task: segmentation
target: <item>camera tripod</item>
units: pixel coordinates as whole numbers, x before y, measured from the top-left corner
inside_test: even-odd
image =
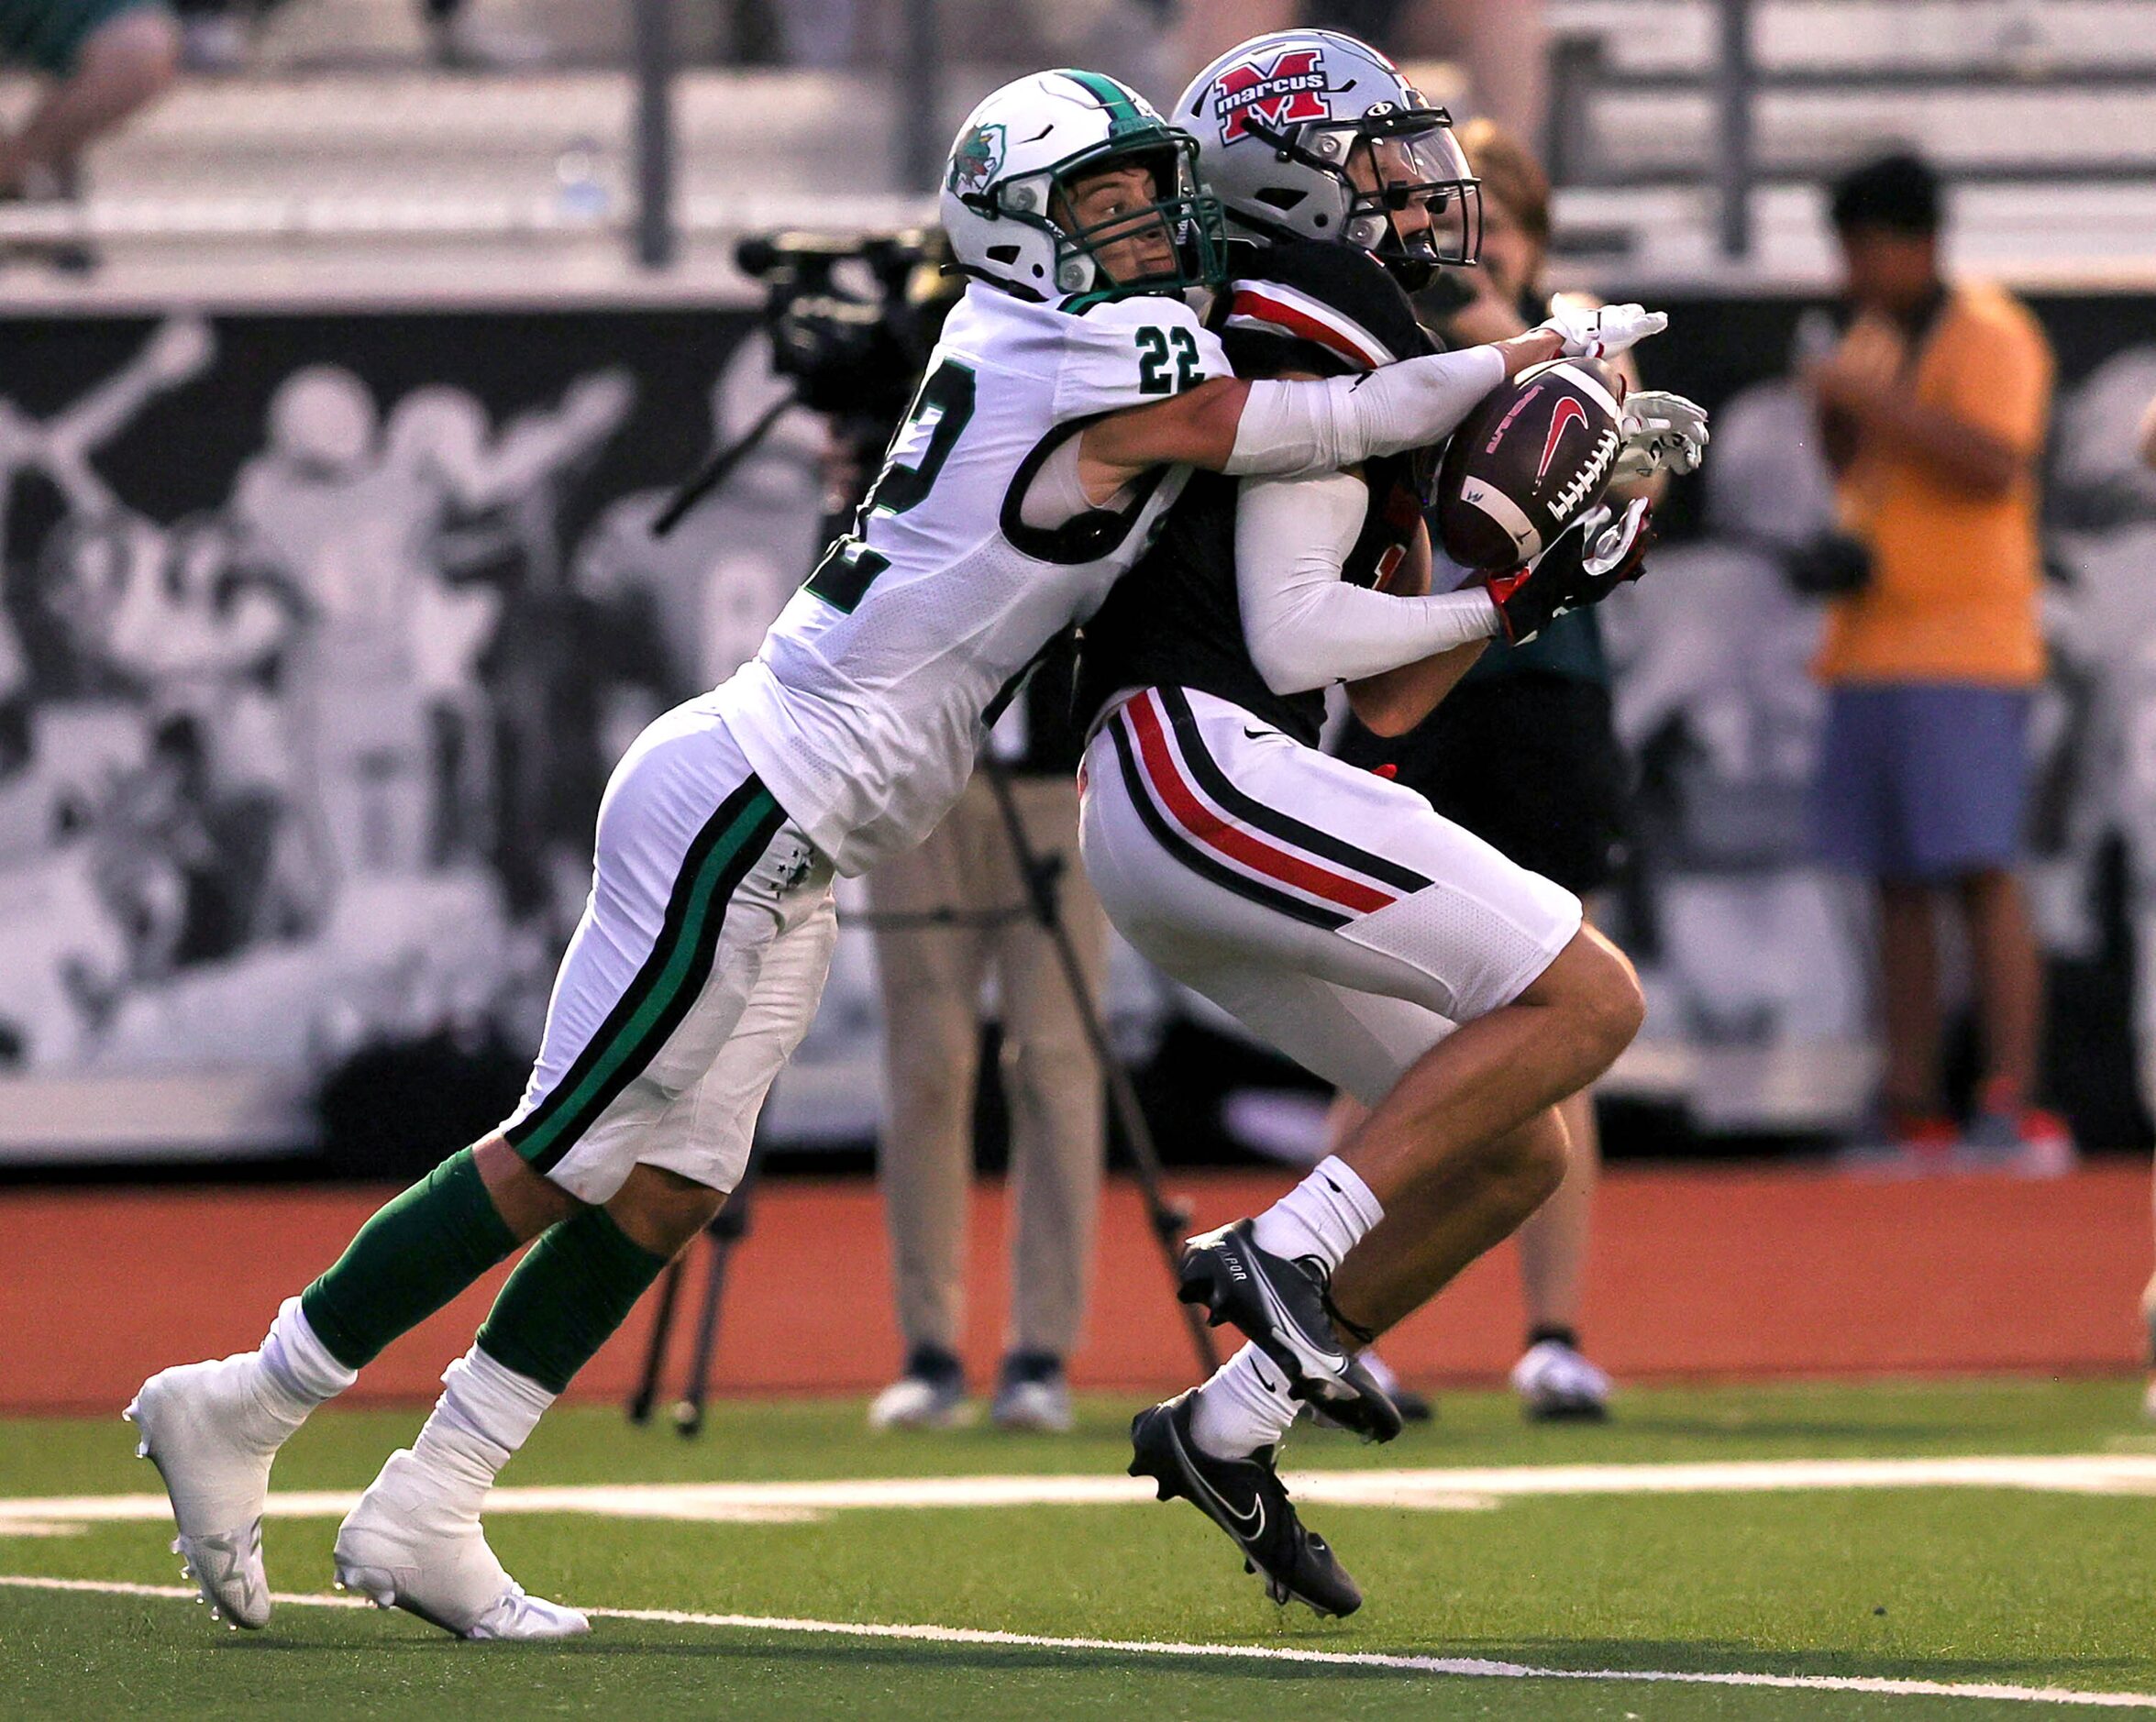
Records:
[[[1166,1194],[1158,1151],[1134,1086],[1114,1052],[1061,912],[1059,893],[1064,857],[1038,852],[1027,836],[1005,765],[985,752],[976,768],[987,778],[1026,898],[1019,909],[973,912],[949,906],[923,912],[849,915],[846,924],[882,928],[987,926],[1029,917],[1048,934],[1124,1141],[1152,1231],[1173,1280],[1177,1275],[1180,1243],[1192,1218],[1188,1205]],[[741,1181],[705,1231],[707,1262],[687,1381],[671,1418],[682,1436],[694,1436],[702,1427],[731,1253],[747,1232],[763,1145],[759,1130]],[[686,1251],[664,1270],[642,1377],[626,1407],[631,1422],[646,1423],[656,1405],[686,1272]],[[1197,1308],[1178,1302],[1201,1374],[1210,1374],[1221,1361],[1213,1336]]]

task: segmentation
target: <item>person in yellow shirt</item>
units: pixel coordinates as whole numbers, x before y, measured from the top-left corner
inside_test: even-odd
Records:
[[[2049,1174],[2072,1165],[2073,1146],[2062,1120],[2033,1104],[2043,1004],[2040,960],[2017,870],[2029,778],[2027,728],[2031,692],[2045,670],[2040,626],[2037,469],[2047,425],[2054,365],[2043,333],[2025,306],[1993,286],[1946,282],[1940,270],[1940,184],[1930,168],[1902,153],[1858,168],[1834,186],[1831,213],[1843,259],[1849,324],[1837,348],[1804,371],[1838,483],[1843,526],[1868,549],[1868,579],[1831,604],[1816,670],[1831,690],[1819,786],[1818,827],[1825,857],[1877,882],[1886,1053],[1879,1120],[1887,1143],[1924,1164],[1954,1156]],[[1940,1082],[1941,1021],[1935,911],[1944,895],[1967,927],[1984,1033],[1985,1069],[1965,1131],[1947,1116]]]

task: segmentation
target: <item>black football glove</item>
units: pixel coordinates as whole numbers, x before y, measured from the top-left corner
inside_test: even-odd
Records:
[[[1555,618],[1593,604],[1643,572],[1646,550],[1654,540],[1648,501],[1639,498],[1617,515],[1608,504],[1599,505],[1568,527],[1523,569],[1489,579],[1487,586],[1498,609],[1506,639],[1514,646],[1531,640]]]

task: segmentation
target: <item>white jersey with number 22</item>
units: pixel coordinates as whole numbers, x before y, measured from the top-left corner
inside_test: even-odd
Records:
[[[924,838],[964,789],[992,717],[1036,656],[1060,631],[1092,615],[1115,580],[1136,562],[1188,476],[1188,469],[1155,469],[1114,512],[1096,511],[1052,530],[1026,525],[1019,504],[1044,458],[1066,437],[1098,416],[1155,403],[1231,370],[1218,342],[1180,298],[1132,295],[1073,313],[973,283],[951,313],[916,397],[851,535],[834,546],[773,624],[755,659],[697,704],[721,717],[772,795],[844,874],[855,874]]]

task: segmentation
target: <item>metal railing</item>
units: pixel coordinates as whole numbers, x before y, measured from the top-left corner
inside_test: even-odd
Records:
[[[1761,0],[1718,0],[1711,60],[1693,69],[1639,71],[1614,66],[1599,32],[1583,31],[1561,37],[1552,45],[1550,116],[1545,143],[1553,181],[1562,186],[1603,189],[1706,187],[1716,195],[1719,249],[1728,259],[1742,260],[1753,251],[1753,196],[1763,184],[1819,183],[1850,164],[1846,156],[1830,150],[1783,151],[1769,157],[1761,141],[1762,104],[1780,95],[2144,93],[2156,96],[2156,61],[2136,58],[1996,61],[1954,66],[1876,64],[1776,66],[1763,64],[1756,43]],[[1596,148],[1595,114],[1598,102],[1612,94],[1629,99],[1708,97],[1714,106],[1708,161],[1687,165],[1610,163]],[[2061,154],[2029,151],[1946,160],[1940,170],[1952,181],[1986,184],[2044,183],[2132,184],[2156,179],[2156,135],[2133,152]]]

